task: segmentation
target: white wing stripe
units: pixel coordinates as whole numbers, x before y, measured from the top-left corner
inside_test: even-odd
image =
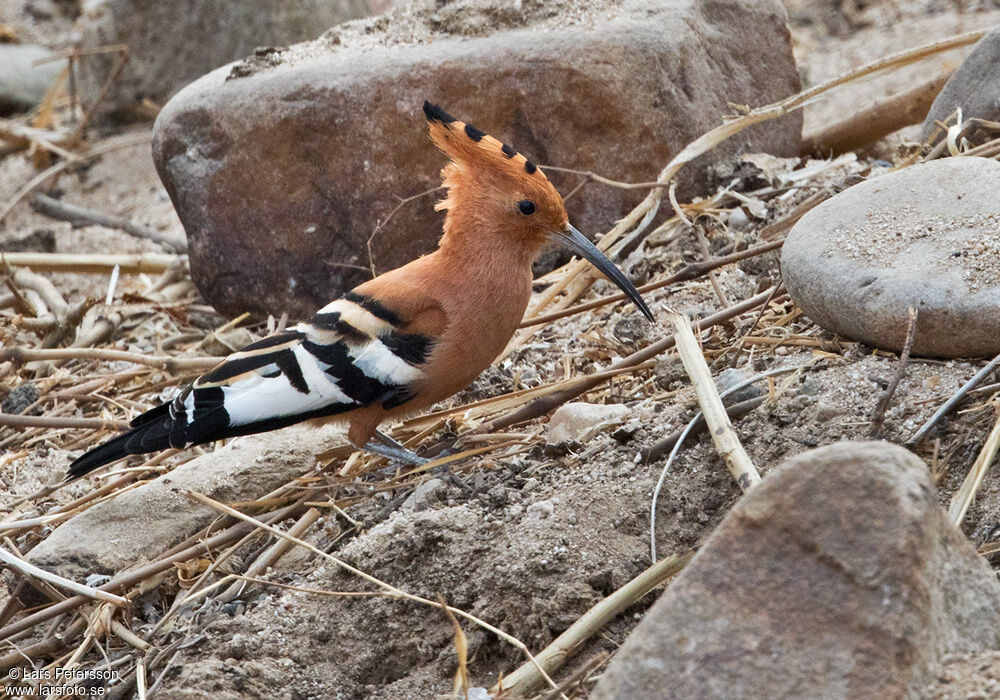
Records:
[[[330,303],[319,310],[318,314],[338,313],[341,320],[368,335],[374,337],[386,332],[391,332],[396,329],[385,320],[379,318],[357,303],[341,298]]]
[[[264,377],[258,374],[236,381],[232,385],[222,387],[224,394],[224,406],[229,416],[230,425],[237,426],[304,413],[335,404],[355,404],[338,386],[333,378],[323,372],[314,358],[302,346],[294,348],[293,353],[309,389],[308,393],[304,394],[294,388],[284,374],[273,377]],[[193,414],[194,393],[184,403],[189,419]]]
[[[424,374],[421,370],[409,364],[396,355],[379,340],[375,339],[359,348],[352,348],[350,354],[354,365],[368,376],[388,385],[406,385],[423,378]]]

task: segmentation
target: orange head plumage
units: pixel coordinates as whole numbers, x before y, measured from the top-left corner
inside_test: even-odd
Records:
[[[533,163],[509,145],[453,117],[435,105],[425,102],[424,107],[432,140],[450,159],[442,171],[443,182],[448,191],[447,197],[437,204],[437,210],[446,210],[445,236],[474,235],[498,235],[504,238],[498,244],[523,246],[532,256],[555,231],[563,230],[568,223],[568,216],[561,196],[541,170]]]
[[[651,322],[653,317],[640,295],[622,273],[585,237],[570,224],[562,197],[541,170],[512,147],[453,117],[437,106],[425,101],[423,108],[428,121],[431,140],[450,158],[441,175],[449,194],[435,208],[447,211],[441,249],[473,242],[475,246],[494,245],[520,251],[523,259],[529,262],[547,240],[556,239],[589,261],[624,291]]]

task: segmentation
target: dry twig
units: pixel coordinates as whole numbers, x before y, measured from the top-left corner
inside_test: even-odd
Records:
[[[1000,365],[1000,353],[969,380],[932,415],[906,442],[906,446],[915,446],[931,431],[941,418],[951,411],[965,396]]]
[[[884,433],[884,427],[885,413],[900,382],[905,374],[914,341],[917,326],[918,312],[916,308],[911,307],[908,312],[908,329],[897,367],[890,382],[872,414],[870,436],[874,438],[880,438]]]
[[[691,380],[711,435],[718,452],[743,491],[747,490],[760,480],[760,476],[742,445],[732,426],[698,342],[685,315],[675,312],[670,315],[674,327],[677,349],[686,370]]]
[[[8,360],[20,363],[42,360],[89,359],[130,362],[151,367],[173,373],[188,371],[210,370],[221,362],[219,357],[179,357],[151,355],[101,348],[72,348],[38,349],[13,347],[0,350],[0,363]]]
[[[46,253],[6,253],[0,252],[0,262],[16,267],[29,267],[35,271],[51,271],[108,274],[117,266],[122,273],[163,273],[179,260],[176,255],[151,253],[137,254],[68,254]]]
[[[70,222],[75,226],[86,225],[96,225],[119,230],[137,238],[149,240],[175,253],[187,253],[186,241],[171,239],[145,226],[121,217],[111,216],[99,211],[67,203],[39,193],[31,201],[31,205],[37,212],[55,219]]]
[[[107,602],[119,606],[129,605],[127,599],[102,590],[92,588],[41,569],[20,558],[13,555],[0,546],[0,561],[12,569],[29,576],[92,599]]]

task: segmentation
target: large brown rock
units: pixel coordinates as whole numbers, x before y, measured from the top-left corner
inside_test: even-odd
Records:
[[[221,310],[306,313],[368,277],[368,238],[403,197],[436,187],[443,162],[427,137],[421,106],[426,98],[512,144],[537,162],[594,171],[621,180],[650,181],[684,145],[721,122],[733,102],[761,106],[800,88],[782,6],[775,0],[747,3],[736,0],[570,0],[517,4],[496,0],[465,0],[402,8],[372,20],[342,25],[318,40],[215,71],[181,91],[163,110],[155,127],[154,158],[189,236],[193,277],[207,298]],[[441,230],[431,195],[399,209],[373,241],[373,264],[380,273],[434,249]],[[800,141],[800,118],[796,115],[743,132],[682,172],[682,192],[703,188],[705,165],[747,149],[794,155]],[[573,221],[586,232],[606,230],[642,193],[592,186],[568,203]],[[557,185],[572,186],[579,179],[550,173]]]
[[[313,39],[335,24],[381,12],[398,3],[390,0],[172,0],[88,0],[78,23],[83,48],[122,44],[129,46],[129,62],[121,76],[112,83],[102,102],[103,109],[113,112],[126,112],[147,98],[161,105],[181,87],[215,68],[248,55],[257,47]],[[82,87],[89,100],[97,97],[117,64],[118,55],[92,56],[79,63]]]
[[[938,502],[925,465],[906,450],[886,443],[842,443],[804,453],[777,468],[739,502],[627,640],[592,695],[593,699],[722,698],[921,698],[945,654],[1000,649],[1000,585],[994,572],[946,517]]]

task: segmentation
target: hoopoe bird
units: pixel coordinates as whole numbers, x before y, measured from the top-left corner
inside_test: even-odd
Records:
[[[435,206],[447,213],[437,250],[366,282],[319,310],[312,319],[245,346],[182,391],[173,401],[155,407],[132,420],[128,431],[83,454],[70,464],[68,478],[75,478],[128,455],[191,446],[280,428],[304,421],[341,420],[349,426],[348,439],[356,447],[412,465],[427,462],[377,430],[384,421],[415,413],[465,388],[504,350],[521,321],[532,293],[532,261],[545,243],[553,238],[581,255],[615,283],[651,322],[654,318],[636,289],[616,266],[570,223],[562,198],[540,169],[510,146],[453,117],[426,101],[423,107],[433,143],[450,159],[441,172],[447,196]]]

